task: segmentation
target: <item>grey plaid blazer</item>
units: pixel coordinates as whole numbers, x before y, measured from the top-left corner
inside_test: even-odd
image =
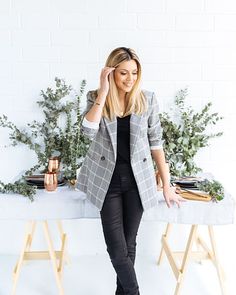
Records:
[[[131,114],[130,123],[130,152],[131,164],[139,192],[144,211],[158,204],[157,193],[157,187],[155,173],[150,149],[157,149],[162,148],[162,130],[158,113],[159,109],[154,92],[143,90],[142,91],[148,102],[148,108],[146,112],[141,115]],[[92,140],[88,151],[79,172],[77,180],[77,188],[86,193],[88,199],[101,211],[103,204],[111,179],[115,166],[117,151],[117,119],[110,121],[102,116],[99,124],[99,128],[91,128],[82,124],[81,128],[81,132],[86,136]],[[97,91],[89,91],[87,94],[87,106],[83,114],[84,117],[92,106],[97,95]]]

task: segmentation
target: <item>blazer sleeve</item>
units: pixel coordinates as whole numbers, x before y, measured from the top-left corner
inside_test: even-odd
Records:
[[[153,91],[150,104],[151,111],[150,109],[150,114],[148,118],[148,138],[151,151],[152,150],[162,149],[164,140],[162,140],[162,136],[163,130],[161,126],[159,115],[159,105],[158,105],[155,93]]]
[[[85,109],[82,115],[83,119],[82,120],[81,129],[81,133],[85,136],[91,140],[95,137],[97,133],[99,128],[99,124],[98,122],[94,122],[88,121],[85,117],[85,116],[89,111],[93,105],[96,98],[95,93],[95,91],[89,91],[87,94],[87,104]]]

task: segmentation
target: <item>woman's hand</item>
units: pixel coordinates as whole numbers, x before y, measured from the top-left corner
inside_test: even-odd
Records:
[[[116,68],[112,67],[104,67],[101,72],[100,77],[100,83],[99,94],[101,94],[106,97],[108,93],[109,89],[109,82],[108,77],[111,72]]]
[[[169,187],[164,187],[163,189],[163,193],[166,203],[169,208],[171,207],[171,202],[177,203],[178,207],[180,207],[180,203],[186,201],[186,199],[185,199],[178,194],[176,193],[176,189],[175,187],[171,187],[167,186]]]

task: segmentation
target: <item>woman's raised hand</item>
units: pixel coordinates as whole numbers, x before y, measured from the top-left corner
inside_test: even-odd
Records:
[[[113,67],[104,67],[101,72],[100,77],[100,83],[99,94],[101,94],[105,96],[106,97],[108,93],[109,89],[109,82],[108,77],[111,72],[116,68]]]

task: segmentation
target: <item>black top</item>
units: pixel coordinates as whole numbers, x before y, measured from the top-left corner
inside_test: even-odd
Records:
[[[123,118],[117,117],[117,158],[116,162],[119,163],[129,163],[130,165],[130,115],[124,117]]]

